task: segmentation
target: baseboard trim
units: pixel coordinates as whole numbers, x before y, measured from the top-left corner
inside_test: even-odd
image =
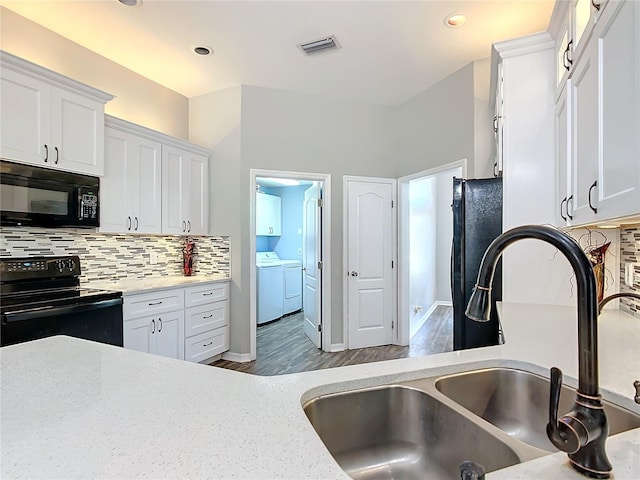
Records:
[[[222,354],[222,359],[225,360],[234,362],[239,363],[246,363],[251,361],[251,355],[247,353],[243,354],[236,353],[228,351]]]
[[[344,343],[340,343],[338,344],[331,344],[326,351],[332,353],[343,351],[346,349]]]

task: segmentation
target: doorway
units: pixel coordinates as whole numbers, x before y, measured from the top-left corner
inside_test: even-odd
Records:
[[[308,346],[323,350],[330,350],[330,310],[327,306],[330,295],[327,281],[330,277],[329,247],[330,229],[329,213],[330,175],[251,169],[251,189],[250,242],[251,260],[250,264],[251,298],[251,358],[256,359],[259,354],[266,355],[278,348],[277,331],[281,330],[290,332],[299,328],[305,334],[297,337]],[[269,346],[258,344],[258,338],[262,343],[269,342]],[[292,339],[294,335],[282,333]]]
[[[436,168],[400,178],[399,183],[400,196],[399,203],[399,317],[398,344],[409,345],[412,337],[419,331],[424,331],[423,327],[431,317],[441,315],[452,306],[451,295],[450,270],[453,223],[451,206],[453,189],[453,176],[462,177],[466,174],[466,160],[459,160]],[[453,329],[449,332],[440,332],[453,340]]]

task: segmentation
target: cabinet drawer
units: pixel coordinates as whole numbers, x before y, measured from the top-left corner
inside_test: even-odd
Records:
[[[185,337],[189,337],[193,335],[199,334],[228,325],[229,313],[229,301],[225,300],[219,302],[188,308],[185,321]]]
[[[167,312],[184,308],[184,289],[173,289],[152,293],[128,296],[124,296],[123,314],[125,321],[143,316],[148,316],[160,313]]]
[[[200,362],[228,350],[229,344],[228,327],[224,327],[185,339],[185,360],[195,362]]]
[[[186,307],[192,307],[218,301],[229,299],[229,282],[210,284],[204,286],[190,287],[185,289],[186,295]]]

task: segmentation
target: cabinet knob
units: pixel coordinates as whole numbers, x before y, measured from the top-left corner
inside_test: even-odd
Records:
[[[350,274],[353,277],[358,277],[359,274],[357,274],[359,273],[355,271],[351,271]]]

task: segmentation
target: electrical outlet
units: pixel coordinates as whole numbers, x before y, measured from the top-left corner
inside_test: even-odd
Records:
[[[158,263],[158,256],[157,252],[155,252],[151,251],[149,254],[149,261],[150,265],[154,265]]]
[[[628,287],[633,287],[634,281],[634,264],[632,263],[626,263],[625,266],[625,285],[630,286]]]

